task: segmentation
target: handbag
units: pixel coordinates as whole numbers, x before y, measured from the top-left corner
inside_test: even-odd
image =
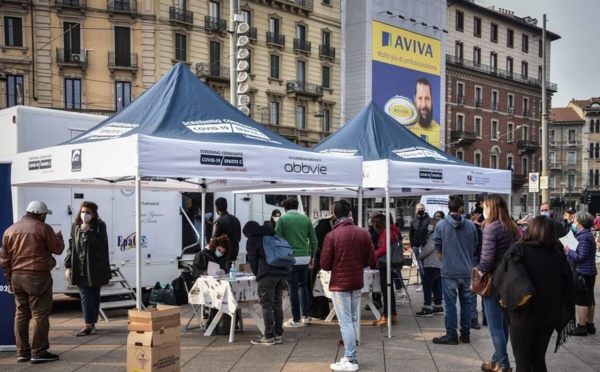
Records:
[[[491,297],[492,293],[492,286],[494,273],[486,273],[482,275],[477,268],[473,268],[472,274],[472,278],[470,288],[471,292],[482,296],[483,297]]]
[[[151,291],[150,302],[150,306],[155,306],[159,304],[176,306],[177,302],[174,291],[170,284],[167,284],[163,287],[158,281]]]
[[[391,268],[394,269],[398,268],[402,268],[404,264],[403,250],[401,242],[403,237],[399,236],[397,240],[391,245],[390,252],[390,258]],[[387,260],[386,255],[384,255],[378,258],[378,267],[383,268],[387,267]]]

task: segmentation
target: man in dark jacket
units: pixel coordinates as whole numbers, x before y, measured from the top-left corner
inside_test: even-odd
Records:
[[[426,213],[424,204],[420,203],[416,205],[416,216],[412,221],[410,226],[409,233],[410,243],[413,249],[415,256],[418,257],[420,253],[420,249],[424,246],[427,240],[428,230],[428,226],[430,222],[430,216]],[[418,268],[418,272],[421,278],[423,278],[423,268],[421,262],[417,260]],[[422,291],[422,285],[417,288],[417,292]]]
[[[308,294],[309,300],[309,317],[320,319],[325,319],[328,315],[330,311],[329,305],[329,301],[326,297],[322,296],[313,297],[312,292],[319,271],[321,270],[320,259],[321,254],[325,237],[333,228],[335,221],[335,217],[333,214],[329,218],[325,218],[318,221],[315,227],[315,231],[318,243],[314,263],[314,265],[310,271],[309,277],[310,281],[310,286]]]
[[[243,228],[243,233],[248,239],[246,244],[247,254],[247,259],[253,273],[256,277],[258,284],[258,295],[261,306],[265,329],[264,336],[250,341],[256,345],[272,345],[282,343],[283,327],[283,316],[282,297],[283,291],[286,286],[289,270],[288,268],[271,266],[267,263],[263,243],[263,239],[264,235],[275,236],[275,230],[269,226],[260,226],[258,222],[254,221],[248,221]]]
[[[239,220],[233,215],[227,212],[227,200],[222,197],[215,199],[215,207],[219,216],[213,225],[212,238],[217,238],[224,234],[226,234],[229,240],[229,251],[228,262],[234,262],[237,258],[239,250],[239,243],[241,239],[241,226]]]
[[[554,212],[551,208],[550,204],[546,202],[541,203],[539,210],[540,215],[545,216],[551,218],[554,222],[556,233],[557,239],[565,236],[569,232],[570,228],[566,231],[562,221],[557,218],[554,214]],[[575,212],[574,210],[571,210],[573,217]],[[570,212],[568,210],[565,214]]]
[[[338,362],[330,365],[331,369],[337,371],[357,371],[359,368],[357,360],[356,343],[356,323],[352,320],[357,318],[358,306],[364,283],[363,268],[375,265],[375,253],[369,233],[365,230],[355,225],[352,220],[351,204],[344,200],[339,200],[334,207],[335,225],[330,233],[325,238],[321,255],[321,266],[324,270],[331,271],[329,287],[341,330],[345,348],[345,356]]]

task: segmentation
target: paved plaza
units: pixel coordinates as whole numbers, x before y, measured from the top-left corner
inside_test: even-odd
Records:
[[[235,342],[229,344],[227,336],[217,336],[205,337],[200,329],[185,331],[185,325],[193,313],[189,304],[181,307],[181,371],[244,371],[328,371],[330,364],[343,356],[343,348],[336,346],[336,341],[341,338],[337,322],[327,323],[319,321],[301,328],[286,328],[284,344],[271,346],[252,346],[249,341],[260,334],[250,317],[244,319],[245,332],[237,332]],[[493,350],[487,326],[471,332],[471,344],[461,344],[457,346],[434,345],[431,339],[444,333],[444,317],[418,318],[413,314],[421,309],[422,294],[415,291],[416,287],[412,284],[408,289],[413,303],[398,305],[399,325],[393,327],[393,338],[387,339],[387,328],[372,326],[373,314],[363,310],[362,333],[362,344],[358,349],[360,371],[479,371],[482,361],[490,359]],[[122,371],[126,369],[127,311],[111,311],[111,321],[98,323],[98,333],[87,337],[73,337],[74,333],[80,329],[82,322],[79,301],[65,296],[55,296],[54,310],[51,318],[50,351],[61,355],[59,361],[40,365],[17,364],[15,352],[0,352],[0,371],[42,370],[47,371]],[[549,370],[576,372],[600,371],[600,334],[593,336],[569,339],[566,346],[553,353],[554,337],[547,357]],[[291,311],[286,307],[286,320]],[[596,313],[596,324],[600,324],[599,317]],[[600,285],[596,285],[596,293],[600,292]],[[511,359],[514,367],[514,359],[510,350]]]

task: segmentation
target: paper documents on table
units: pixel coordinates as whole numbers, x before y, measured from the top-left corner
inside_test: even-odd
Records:
[[[217,263],[208,261],[208,265],[207,270],[207,274],[210,276],[216,276],[220,275],[220,267]]]
[[[569,233],[562,238],[559,238],[560,242],[564,245],[562,246],[568,246],[570,250],[571,250],[575,251],[578,245],[579,244],[572,231],[570,229]]]

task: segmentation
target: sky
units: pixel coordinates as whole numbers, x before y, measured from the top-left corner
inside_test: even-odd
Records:
[[[562,38],[551,43],[551,60],[550,81],[558,84],[558,92],[554,94],[552,101],[552,107],[566,107],[571,99],[584,99],[600,96],[600,50],[597,39],[600,35],[600,23],[597,18],[600,13],[600,1],[594,0],[476,0],[476,4],[512,10],[516,16],[522,17],[529,16],[538,19],[538,26],[542,27],[543,13],[547,15],[547,30],[560,35]]]

